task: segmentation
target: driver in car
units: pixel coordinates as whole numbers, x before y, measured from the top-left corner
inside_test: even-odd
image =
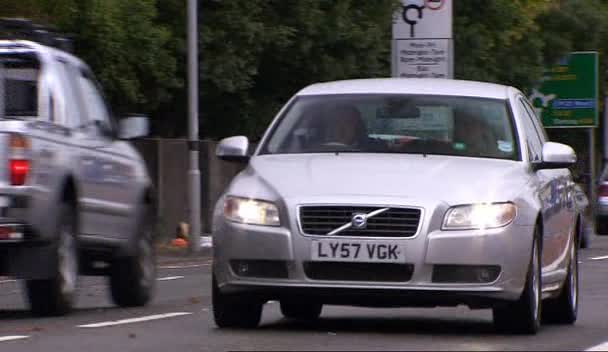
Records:
[[[348,105],[339,105],[330,110],[327,122],[327,130],[326,134],[325,145],[347,146],[355,148],[363,147],[367,144],[368,138],[365,124],[363,121],[359,112],[355,107]]]

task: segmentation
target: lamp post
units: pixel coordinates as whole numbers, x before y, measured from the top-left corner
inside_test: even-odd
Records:
[[[196,254],[200,249],[201,223],[201,188],[199,164],[199,145],[198,96],[198,49],[197,0],[188,0],[188,73],[189,99],[189,138],[188,145],[190,161],[189,178],[190,227],[189,236],[189,253]]]

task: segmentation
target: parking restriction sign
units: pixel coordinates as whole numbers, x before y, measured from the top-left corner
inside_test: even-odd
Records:
[[[453,78],[452,6],[452,0],[402,0],[401,6],[395,13],[393,18],[392,69],[393,77],[420,78]]]

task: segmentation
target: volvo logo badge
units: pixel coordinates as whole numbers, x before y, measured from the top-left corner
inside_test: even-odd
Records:
[[[353,228],[358,229],[365,229],[367,226],[367,215],[363,213],[354,213],[352,217],[351,223]]]

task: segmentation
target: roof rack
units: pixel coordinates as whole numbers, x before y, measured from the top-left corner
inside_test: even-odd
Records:
[[[34,41],[47,46],[51,46],[67,52],[73,52],[72,39],[66,35],[58,34],[56,30],[52,27],[35,24],[31,20],[20,18],[0,18],[0,39],[6,39],[13,40],[17,39]]]

